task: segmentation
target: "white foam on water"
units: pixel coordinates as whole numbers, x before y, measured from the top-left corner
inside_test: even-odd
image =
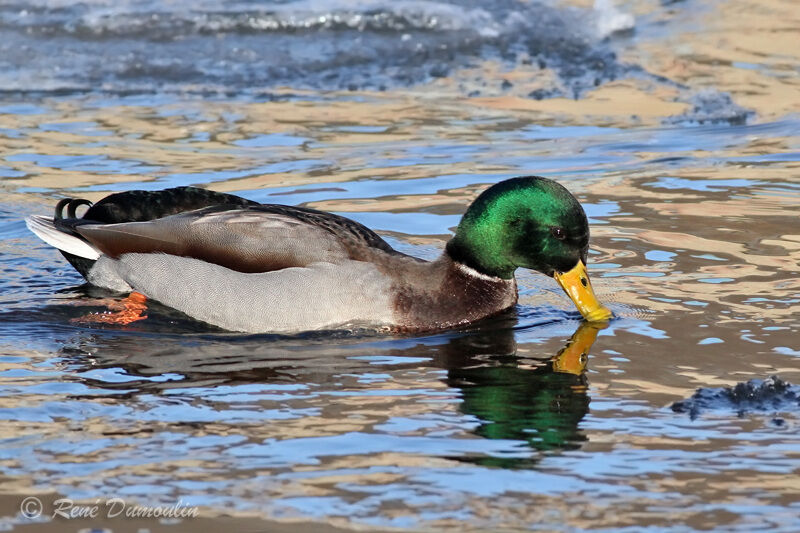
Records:
[[[635,25],[635,17],[632,15],[621,10],[615,5],[614,0],[594,0],[594,9],[596,16],[596,30],[599,38],[605,38],[616,33],[626,32],[634,29]]]

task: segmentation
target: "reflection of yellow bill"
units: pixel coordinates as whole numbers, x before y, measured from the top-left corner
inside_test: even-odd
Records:
[[[585,319],[591,322],[609,320],[613,315],[611,311],[600,304],[594,294],[585,265],[582,261],[578,261],[575,267],[569,271],[564,273],[555,272],[554,277],[558,283],[572,300]]]
[[[589,351],[596,339],[599,329],[606,327],[603,325],[590,325],[584,322],[582,323],[566,345],[552,360],[553,370],[559,373],[568,373],[578,375],[583,374],[588,358]]]

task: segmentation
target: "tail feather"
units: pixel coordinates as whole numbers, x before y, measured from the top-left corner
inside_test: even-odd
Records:
[[[96,260],[101,256],[100,251],[84,240],[74,235],[59,230],[54,223],[53,219],[39,215],[31,215],[26,218],[26,224],[29,229],[41,239],[48,244],[64,252],[83,258],[91,260]]]

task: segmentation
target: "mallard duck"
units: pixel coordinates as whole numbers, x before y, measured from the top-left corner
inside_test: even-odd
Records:
[[[26,218],[27,226],[44,241],[60,250],[90,284],[137,295],[132,305],[139,310],[134,319],[140,318],[145,298],[152,298],[193,318],[232,331],[285,333],[362,326],[399,331],[438,330],[469,323],[498,313],[515,305],[518,297],[514,273],[518,267],[533,269],[555,278],[587,321],[607,321],[613,314],[596,300],[586,269],[589,229],[586,215],[576,198],[557,182],[541,177],[518,177],[490,186],[470,205],[438,260],[427,261],[396,251],[376,233],[361,224],[341,216],[307,208],[257,203],[240,197],[192,187],[180,187],[153,192],[133,191],[109,195],[95,204],[82,199],[61,199],[52,218],[35,215]],[[83,204],[90,206],[81,218],[75,212]]]

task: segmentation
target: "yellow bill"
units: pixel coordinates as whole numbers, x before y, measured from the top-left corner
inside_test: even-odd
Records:
[[[613,315],[611,311],[599,303],[593,291],[585,265],[582,261],[578,261],[575,267],[564,273],[556,272],[553,277],[572,300],[585,319],[590,322],[603,321],[610,319]]]

